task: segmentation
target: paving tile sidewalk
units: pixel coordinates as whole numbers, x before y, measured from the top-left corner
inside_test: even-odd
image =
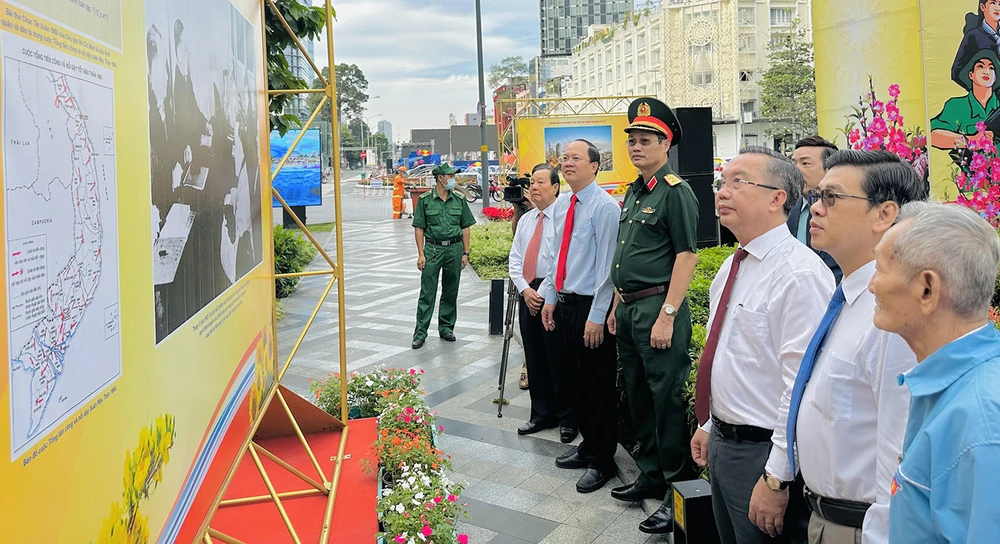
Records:
[[[439,439],[439,447],[452,456],[454,478],[467,484],[463,497],[469,504],[470,519],[459,522],[472,543],[527,543],[620,544],[672,541],[665,537],[644,535],[636,527],[657,505],[624,504],[610,498],[610,488],[622,484],[616,478],[603,489],[591,494],[576,493],[575,483],[582,471],[555,468],[554,458],[567,450],[553,429],[522,438],[515,431],[528,417],[529,397],[516,386],[523,355],[519,344],[512,342],[505,392],[510,404],[498,419],[495,406],[502,336],[488,336],[488,283],[480,281],[470,269],[462,273],[455,343],[444,342],[435,335],[436,319],[432,321],[428,343],[418,351],[410,348],[419,283],[412,227],[409,220],[391,221],[391,197],[365,194],[350,181],[344,183],[343,210],[347,359],[349,371],[369,372],[380,366],[424,369],[428,403],[435,409],[445,430]],[[301,394],[307,394],[308,380],[339,369],[336,290],[323,306],[282,383]],[[283,362],[327,284],[328,277],[303,278],[297,293],[285,300],[286,316],[279,324],[279,360]],[[328,206],[308,212],[309,223],[334,220],[332,185],[323,186]],[[620,463],[627,473],[636,470],[619,448]],[[326,242],[328,252],[335,254],[333,232]],[[312,266],[317,269],[325,265],[318,260]]]

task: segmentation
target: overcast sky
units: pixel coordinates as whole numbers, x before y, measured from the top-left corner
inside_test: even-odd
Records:
[[[463,124],[465,113],[474,113],[478,100],[475,0],[337,0],[334,5],[337,15],[335,26],[335,63],[358,64],[369,81],[368,95],[375,98],[368,101],[366,116],[383,115],[368,122],[374,129],[379,119],[388,119],[393,125],[393,140],[409,140],[410,129],[446,127],[451,113]],[[540,53],[539,0],[482,0],[485,68],[506,56],[521,55],[527,61]],[[326,65],[326,39],[316,45],[316,61],[321,67]],[[492,92],[487,88],[487,102],[492,101]],[[321,0],[313,0],[314,4],[321,5]]]

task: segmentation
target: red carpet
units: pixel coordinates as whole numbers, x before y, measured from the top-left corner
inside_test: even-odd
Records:
[[[344,461],[334,509],[330,542],[336,544],[373,543],[378,529],[376,512],[377,478],[362,469],[361,460],[366,458],[374,462],[371,446],[376,436],[376,419],[350,420],[346,452],[351,457]],[[266,503],[220,508],[212,520],[212,528],[249,544],[293,542],[272,501]],[[319,494],[311,496],[283,499],[282,503],[302,543],[318,543],[327,496]],[[297,436],[259,440],[261,446],[309,476],[315,478],[315,470]],[[228,499],[267,494],[267,490],[250,456],[246,454],[224,498]],[[324,432],[305,435],[325,475],[331,477],[341,434],[337,432]],[[283,492],[310,489],[309,485],[263,456],[259,456],[277,492]]]

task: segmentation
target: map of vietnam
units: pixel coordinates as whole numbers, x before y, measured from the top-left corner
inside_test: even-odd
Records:
[[[66,134],[72,145],[71,159],[72,171],[67,173],[73,213],[73,251],[66,263],[46,290],[46,316],[34,325],[31,335],[12,362],[15,368],[20,368],[31,374],[28,436],[36,435],[57,382],[63,373],[65,356],[70,343],[85,313],[92,303],[101,278],[103,230],[101,222],[101,206],[95,148],[87,127],[87,117],[81,112],[66,77],[50,72],[47,79],[55,94],[51,107],[64,114]]]

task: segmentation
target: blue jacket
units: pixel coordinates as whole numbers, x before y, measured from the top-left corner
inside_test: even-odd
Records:
[[[911,403],[900,464],[893,480],[889,517],[889,543],[1000,543],[1000,331],[990,324],[944,346],[899,379],[901,386],[904,382],[911,390]]]

